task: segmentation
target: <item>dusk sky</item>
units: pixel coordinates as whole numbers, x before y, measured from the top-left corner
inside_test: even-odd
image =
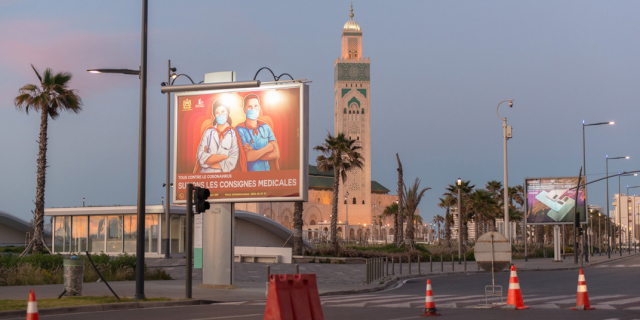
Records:
[[[395,192],[397,178],[395,153],[403,160],[405,182],[420,178],[424,187],[430,187],[419,209],[426,223],[445,211],[436,206],[446,186],[459,177],[483,189],[488,180],[503,180],[502,123],[494,108],[503,99],[515,99],[513,109],[504,104],[499,109],[513,128],[513,138],[508,141],[509,185],[522,184],[525,177],[576,176],[582,165],[582,122],[616,121],[614,126],[589,127],[586,131],[586,161],[589,180],[605,176],[605,156],[631,156],[630,160],[610,161],[610,172],[640,170],[640,152],[633,142],[640,98],[640,1],[366,1],[353,1],[355,19],[363,29],[363,56],[371,58],[372,178]],[[65,113],[49,124],[49,144],[45,207],[81,206],[83,196],[89,205],[135,205],[137,192],[139,81],[136,76],[86,73],[87,68],[136,68],[140,65],[141,1],[0,1],[0,7],[0,104],[0,209],[29,221],[35,208],[37,143],[40,115],[16,110],[13,102],[21,86],[38,81],[30,65],[73,73],[70,87],[79,90],[85,109],[79,114]],[[147,204],[159,204],[165,190],[166,96],[160,92],[160,83],[166,80],[167,60],[198,83],[207,72],[236,70],[238,80],[251,80],[258,69],[267,66],[278,74],[286,72],[298,79],[310,79],[310,147],[321,144],[328,131],[333,133],[334,60],[340,55],[340,31],[348,19],[350,1],[149,1]],[[588,187],[589,203],[606,207],[605,181]],[[640,185],[640,177],[622,177],[622,187]],[[618,189],[618,178],[610,181],[611,199]],[[270,81],[268,73],[261,73],[259,80]],[[316,153],[310,153],[310,164],[315,164]],[[189,83],[181,77],[176,84]]]

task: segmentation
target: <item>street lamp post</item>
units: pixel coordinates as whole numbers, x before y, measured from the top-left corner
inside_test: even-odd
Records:
[[[148,9],[148,0],[143,0],[142,3],[141,62],[139,70],[125,69],[97,69],[87,70],[91,73],[113,73],[135,75],[139,75],[140,80],[140,113],[138,163],[138,182],[137,205],[136,269],[136,281],[135,300],[141,300],[145,298],[144,291],[144,251],[146,186],[146,125],[147,103],[147,43]]]
[[[459,177],[457,180],[458,202],[458,251],[458,263],[461,264],[462,248],[462,228],[461,230],[462,223],[461,202],[461,189],[462,181]]]
[[[609,205],[609,195],[608,176],[609,178],[608,171],[608,161],[610,160],[623,159],[627,159],[631,158],[628,156],[624,157],[617,157],[609,158],[607,154],[606,157],[606,174],[607,180],[606,178],[607,194],[607,221],[606,225],[607,231],[606,233],[607,237],[607,252],[609,260],[611,257],[611,231],[612,233],[611,226],[610,218]]]
[[[599,256],[603,255],[602,254],[602,241],[601,224],[601,214],[599,211],[598,216],[598,225],[599,229],[598,236],[599,237],[598,246]]]
[[[501,101],[496,108],[496,113],[499,118],[503,121],[503,149],[504,171],[504,198],[503,202],[504,206],[504,217],[505,235],[508,239],[509,244],[509,248],[511,248],[511,241],[509,223],[508,191],[508,186],[507,145],[507,139],[512,137],[511,131],[511,127],[507,127],[507,117],[501,118],[498,112],[498,109],[501,104],[505,102],[509,102],[510,109],[513,105],[513,99]],[[510,257],[510,265],[511,263],[511,255]]]

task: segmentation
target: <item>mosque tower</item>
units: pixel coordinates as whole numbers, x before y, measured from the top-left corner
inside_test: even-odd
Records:
[[[371,180],[370,99],[370,58],[364,58],[362,48],[362,30],[357,22],[353,20],[353,7],[351,6],[350,20],[345,23],[341,36],[341,56],[335,60],[334,69],[335,95],[334,126],[335,134],[342,133],[354,140],[362,148],[360,152],[364,159],[364,166],[362,170],[354,169],[349,172],[346,183],[340,182],[339,221],[346,222],[348,213],[349,225],[372,225]]]

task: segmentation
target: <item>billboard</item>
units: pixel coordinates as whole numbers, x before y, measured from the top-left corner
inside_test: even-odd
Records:
[[[525,184],[526,224],[572,224],[574,220],[574,211],[576,207],[580,218],[580,223],[587,223],[585,211],[585,195],[584,188],[580,189],[576,203],[576,190],[570,188],[575,188],[578,183],[578,177],[552,177],[548,178],[525,178]]]
[[[173,202],[186,203],[186,187],[189,183],[211,190],[210,202],[306,201],[308,190],[308,128],[308,86],[302,83],[295,83],[229,90],[197,91],[175,94],[174,171]]]

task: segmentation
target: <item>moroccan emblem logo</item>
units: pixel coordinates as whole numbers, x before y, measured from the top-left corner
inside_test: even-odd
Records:
[[[185,198],[185,194],[183,193],[179,193],[181,194],[178,194],[179,199],[181,199],[181,200]]]
[[[183,102],[182,109],[182,111],[187,111],[191,110],[191,101],[189,99],[185,99]]]

